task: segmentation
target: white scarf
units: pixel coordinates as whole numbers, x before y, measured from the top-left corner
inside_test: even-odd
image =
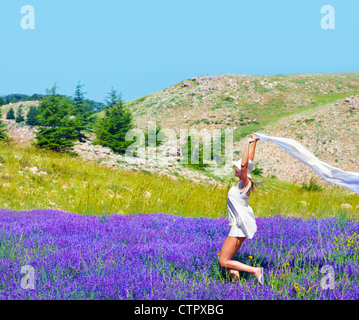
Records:
[[[337,185],[341,186],[359,194],[359,173],[353,172],[346,172],[332,166],[320,160],[297,141],[287,138],[266,136],[265,134],[255,133],[262,143],[267,140],[271,141],[275,143],[287,152],[299,160],[313,169],[319,176],[327,181]]]

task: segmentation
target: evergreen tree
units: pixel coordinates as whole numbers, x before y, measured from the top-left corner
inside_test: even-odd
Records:
[[[21,104],[18,108],[16,115],[16,120],[15,118],[16,123],[24,122],[25,120],[24,116],[23,115],[22,105]]]
[[[132,119],[132,115],[129,111],[125,109],[122,99],[120,95],[118,95],[116,91],[112,89],[110,93],[109,100],[106,100],[106,104],[103,117],[98,119],[97,125],[95,129],[96,137],[94,144],[98,144],[107,147],[111,148],[113,152],[118,153],[125,153],[128,146],[132,144],[132,141],[126,141],[125,138],[127,131],[133,128]]]
[[[184,142],[181,146],[181,152],[183,156],[184,157],[188,156],[188,160],[187,164],[182,164],[185,166],[200,170],[210,166],[209,164],[204,163],[203,158],[203,142],[201,142],[201,137],[199,137],[198,149],[197,146],[198,145],[194,145],[192,151],[192,143],[193,143],[191,134],[190,136],[189,134],[187,141]],[[211,157],[213,157],[213,148],[211,151]],[[180,159],[177,160],[180,162]]]
[[[156,137],[156,147],[160,146],[162,143],[162,142],[159,138],[159,133],[161,130],[161,126],[159,125],[157,126],[156,124],[156,129],[155,133]],[[145,146],[147,147],[149,144],[149,138],[148,131],[147,129],[144,133],[145,139]]]
[[[79,122],[75,115],[75,107],[73,106],[68,98],[60,96],[56,94],[56,85],[49,92],[49,94],[41,100],[38,108],[40,113],[36,117],[40,125],[36,134],[36,141],[32,143],[35,147],[62,152],[70,152],[73,147],[74,143],[77,139],[75,132]]]
[[[7,113],[6,118],[6,119],[11,120],[9,119],[14,120],[15,120],[15,114],[13,108],[11,107]]]
[[[6,133],[9,130],[5,127],[7,126],[3,123],[1,113],[1,109],[0,112],[0,141],[7,141],[9,138]]]
[[[80,142],[86,142],[88,139],[84,133],[89,133],[94,132],[92,128],[94,124],[96,119],[94,116],[94,112],[92,108],[87,104],[84,98],[84,94],[81,89],[84,86],[78,83],[75,93],[74,98],[74,103],[76,115],[80,123],[78,127],[77,127],[75,131],[77,138]]]
[[[26,122],[27,125],[34,126],[38,126],[39,124],[39,123],[36,117],[39,113],[39,111],[37,107],[35,106],[30,106],[30,109],[27,115]]]
[[[189,167],[200,170],[202,170],[206,167],[210,167],[210,165],[204,162],[203,155],[204,157],[204,147],[203,140],[199,137],[198,149],[196,144],[194,145],[192,151],[192,145],[194,142],[191,135],[188,135],[188,139],[181,144],[181,152],[183,157],[188,156],[188,163],[182,165]],[[221,131],[220,136],[220,150],[221,150],[220,154],[215,154],[214,151],[218,149],[214,147],[215,141],[212,137],[211,139],[211,151],[210,160],[214,160],[218,162],[224,159],[225,151],[225,133]],[[178,162],[182,161],[178,158]]]

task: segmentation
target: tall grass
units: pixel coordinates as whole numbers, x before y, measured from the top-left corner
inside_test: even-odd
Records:
[[[67,154],[61,154],[49,151],[39,150],[28,145],[12,145],[0,144],[0,207],[10,208],[14,210],[28,210],[36,208],[46,209],[51,208],[59,209],[82,214],[93,214],[116,213],[122,214],[164,212],[197,217],[201,216],[216,217],[225,214],[226,198],[226,188],[222,188],[203,183],[197,184],[181,179],[175,180],[163,175],[157,175],[138,171],[111,169],[94,162],[87,162]]]
[[[227,191],[237,182],[232,176],[220,187],[205,183],[196,183],[183,179],[174,180],[170,177],[138,171],[114,169],[108,168],[95,162],[86,162],[74,156],[36,149],[28,145],[4,144],[0,142],[0,207],[16,210],[46,209],[53,208],[81,214],[99,214],[114,213],[121,214],[161,212],[186,216],[215,218],[221,216],[227,216]],[[302,186],[280,181],[270,177],[260,177],[253,175],[254,179],[264,181],[250,197],[248,203],[253,209],[256,216],[261,217],[273,216],[277,214],[300,217],[332,217],[343,212],[351,217],[359,217],[359,196],[341,187],[327,188],[320,190],[307,189]],[[344,209],[339,206],[343,203],[351,204],[352,209]]]
[[[289,183],[290,182],[279,181],[275,178],[261,178],[264,182],[260,186],[257,192],[251,195],[249,202],[257,216],[266,217],[276,215],[276,214],[290,216],[308,218],[313,218],[336,217],[343,214],[348,217],[359,218],[359,195],[353,193],[348,190],[338,186],[316,188],[308,188],[305,182],[301,185]],[[350,204],[352,208],[348,209],[340,207],[345,203]],[[255,176],[252,177],[256,180]]]

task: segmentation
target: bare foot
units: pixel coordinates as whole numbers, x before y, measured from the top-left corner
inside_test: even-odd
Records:
[[[254,275],[257,279],[258,280],[259,280],[262,274],[261,271],[261,267],[255,267]],[[261,285],[264,284],[260,281],[259,282]]]
[[[230,278],[231,276],[232,281],[239,281],[240,279],[239,271],[231,269],[229,272],[230,274]]]

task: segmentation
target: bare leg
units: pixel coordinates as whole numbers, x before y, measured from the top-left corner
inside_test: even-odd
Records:
[[[228,268],[227,266],[226,270],[227,269],[229,273],[232,280],[233,281],[239,281],[240,279],[239,271],[234,269]],[[240,242],[238,248],[236,252],[238,251],[242,244],[244,240],[243,238],[243,241]]]
[[[231,259],[239,249],[246,238],[244,237],[234,237],[228,236],[225,241],[222,247],[219,258],[219,262],[221,266],[229,270],[234,270],[248,272],[254,275],[258,279],[261,275],[261,267],[252,267],[243,263]]]

